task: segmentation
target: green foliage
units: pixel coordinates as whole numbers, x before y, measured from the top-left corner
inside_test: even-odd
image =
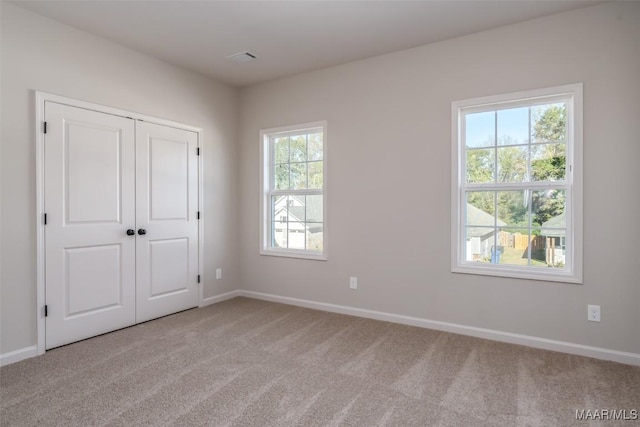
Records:
[[[494,192],[490,191],[478,191],[476,192],[471,192],[467,193],[467,202],[481,210],[491,215],[494,215],[495,209],[495,203]]]
[[[512,226],[528,226],[528,209],[526,195],[523,191],[506,191],[498,192],[498,218]]]
[[[476,149],[466,151],[466,178],[468,183],[482,183],[493,182],[494,178],[493,174],[494,170],[494,151],[491,149]]]
[[[275,189],[289,189],[289,177],[290,173],[289,164],[276,164],[275,167]]]
[[[323,133],[317,133],[315,134],[308,134],[308,161],[316,161],[323,160]]]
[[[534,121],[533,126],[534,142],[566,142],[566,106],[563,104],[555,104],[545,108],[535,108],[532,113]]]
[[[317,134],[301,135],[288,137],[276,138],[274,142],[274,154],[275,168],[274,172],[275,188],[280,190],[297,189],[322,189],[323,185],[323,162],[322,133],[315,133]]]
[[[274,143],[275,159],[275,163],[287,163],[289,160],[289,137],[282,138],[276,138]]]
[[[564,191],[556,190],[548,190],[546,191],[535,191],[532,195],[532,210],[534,214],[532,221],[534,226],[540,226],[545,222],[552,218],[561,214],[564,212],[566,199]]]
[[[526,147],[504,147],[502,148],[498,148],[498,169],[497,173],[498,182],[521,182],[525,181],[527,173],[527,160],[528,156]]]
[[[306,163],[290,163],[290,189],[303,189],[307,188],[307,179]]]
[[[316,162],[308,162],[308,188],[313,189],[322,189],[323,185],[323,161],[318,161]]]
[[[533,127],[534,135],[534,141],[541,142],[560,142],[560,144],[545,144],[541,146],[543,156],[532,161],[532,179],[536,181],[551,181],[564,180],[566,173],[566,106],[562,104],[555,104],[543,110],[535,110],[533,115],[535,121]],[[532,221],[534,225],[541,225],[550,219],[563,213],[565,208],[565,193],[561,191],[549,191],[545,192],[532,192],[532,210],[534,214]]]
[[[290,142],[290,162],[302,162],[306,161],[307,157],[306,136],[302,135],[298,136],[291,137]]]
[[[529,168],[529,147],[525,145],[504,147],[504,145],[515,145],[508,135],[501,135],[493,148],[466,149],[466,180],[470,183],[511,182],[525,182],[530,172],[530,181],[559,181],[565,179],[566,169],[566,106],[562,104],[553,104],[532,109],[532,140],[531,151],[532,157]],[[534,226],[539,226],[550,219],[564,212],[565,202],[565,192],[552,190],[547,192],[499,191],[477,191],[468,193],[467,202],[512,226],[528,227],[529,221],[528,214],[530,203],[533,216],[530,220]]]
[[[566,162],[566,156],[562,155],[563,156],[553,156],[540,159],[536,159],[532,161],[532,179],[535,181],[553,181],[562,180],[565,178]]]
[[[564,104],[556,104],[544,109],[535,109],[533,113],[534,120],[533,129],[533,137],[535,142],[560,142],[556,144],[547,144],[537,145],[534,149],[538,152],[536,158],[532,160],[532,180],[537,181],[551,181],[562,180],[565,178],[566,160],[566,108]]]

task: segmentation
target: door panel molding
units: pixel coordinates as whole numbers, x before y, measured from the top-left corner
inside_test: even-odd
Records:
[[[122,245],[118,243],[90,246],[72,247],[63,249],[64,255],[65,283],[64,296],[65,306],[64,313],[65,319],[123,305],[123,269],[121,264],[122,258]],[[104,268],[105,272],[87,271],[81,267],[90,264],[91,255],[99,259],[98,265],[112,268]],[[108,302],[100,305],[99,301],[94,301],[98,295]],[[104,284],[117,284],[109,289]],[[75,293],[80,293],[81,298],[76,298]],[[81,285],[87,283],[88,287]],[[109,277],[111,272],[114,277]]]
[[[48,221],[45,230],[45,298],[49,310],[46,320],[46,348],[52,348],[102,333],[132,325],[135,321],[135,240],[126,234],[124,226],[135,223],[135,120],[46,101],[45,110],[48,132],[45,136],[44,176],[45,180],[44,207],[47,211]],[[71,206],[74,217],[82,221],[69,224],[68,211]],[[67,123],[85,123],[71,132]]]
[[[72,224],[101,223],[108,222],[121,223],[122,217],[122,183],[121,179],[122,167],[122,140],[123,136],[121,130],[117,128],[111,128],[78,121],[65,119],[63,141],[64,161],[66,165],[63,181],[63,187],[65,191],[65,225]],[[104,163],[99,169],[80,161],[74,161],[93,150],[98,152]],[[80,134],[85,138],[102,138],[101,144],[77,144],[71,137],[75,133]],[[96,177],[102,177],[99,188],[93,188],[89,183],[94,182]],[[105,200],[104,194],[110,196]],[[111,204],[104,204],[110,200]],[[98,131],[103,131],[101,136]]]
[[[136,249],[137,258],[136,283],[136,321],[141,322],[192,307],[198,302],[197,270],[197,233],[199,221],[197,217],[198,206],[197,195],[197,137],[195,133],[146,122],[137,122],[136,127],[137,152],[136,186],[137,190],[136,207],[136,226],[146,230],[146,234],[139,237]]]
[[[36,297],[37,355],[44,354],[46,344],[45,337],[46,333],[45,310],[46,299],[45,272],[46,251],[45,242],[45,175],[45,104],[49,102],[135,120],[193,132],[197,134],[196,145],[200,151],[197,160],[197,209],[203,219],[203,152],[202,148],[203,134],[202,128],[143,114],[84,101],[39,91],[33,91],[35,109],[34,122],[36,173],[36,242],[37,246],[36,267]],[[203,279],[204,275],[203,263],[204,231],[204,222],[201,218],[198,222],[197,243],[195,247],[198,252],[197,261],[197,274]],[[203,289],[204,279],[197,286],[197,306],[203,306]],[[86,224],[82,221],[71,221],[67,225],[80,229]],[[122,213],[118,211],[118,220],[111,219],[106,221],[118,225],[122,217]],[[117,307],[109,307],[95,308],[96,311],[109,311]],[[74,317],[83,317],[83,311],[70,315]],[[62,306],[54,309],[64,309]],[[53,220],[49,216],[48,221]]]

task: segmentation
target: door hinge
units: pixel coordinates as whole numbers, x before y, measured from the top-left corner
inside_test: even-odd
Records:
[[[43,124],[43,133],[46,134],[47,132],[47,124],[46,120]]]
[[[45,305],[44,308],[44,316],[47,317],[48,315],[48,305]]]
[[[47,213],[44,213],[44,225],[47,225]]]
[[[198,147],[196,148],[197,156],[200,156],[200,148]]]
[[[199,221],[200,217],[200,211],[197,211],[197,218]]]
[[[201,279],[200,277],[202,276],[198,275],[197,278],[197,283],[200,283]]]

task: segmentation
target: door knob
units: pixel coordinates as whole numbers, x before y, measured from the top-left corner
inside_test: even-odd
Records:
[[[141,228],[139,229],[138,230],[138,234],[140,235],[144,235],[146,234],[146,230]]]
[[[131,229],[128,229],[126,232],[127,235],[130,236],[136,235],[135,234],[135,230]]]

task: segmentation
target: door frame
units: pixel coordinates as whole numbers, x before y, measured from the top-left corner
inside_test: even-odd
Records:
[[[203,129],[198,127],[139,113],[39,91],[34,91],[35,117],[34,125],[36,165],[36,244],[37,248],[36,261],[36,314],[37,336],[37,355],[45,354],[46,325],[44,312],[46,300],[45,295],[45,248],[44,199],[45,193],[44,170],[44,140],[45,102],[51,102],[137,120],[194,132],[197,134],[197,146],[200,152],[198,159],[198,208],[201,219],[198,223],[198,272],[200,279],[198,285],[198,306],[203,307],[204,284],[203,265],[204,232],[203,185]]]

